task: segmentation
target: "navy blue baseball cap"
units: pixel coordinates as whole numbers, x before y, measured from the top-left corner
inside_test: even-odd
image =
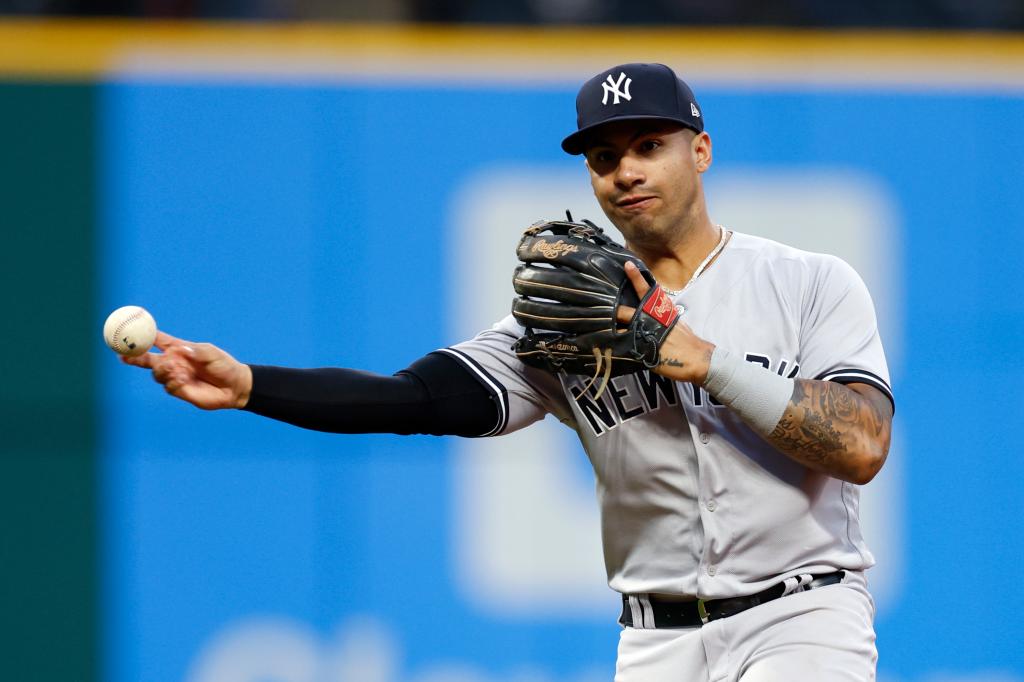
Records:
[[[578,130],[563,140],[561,146],[566,153],[577,155],[583,153],[589,133],[605,123],[623,120],[666,120],[676,122],[699,133],[704,131],[703,115],[690,87],[667,66],[662,64],[630,63],[609,68],[587,81],[581,88],[576,100]]]

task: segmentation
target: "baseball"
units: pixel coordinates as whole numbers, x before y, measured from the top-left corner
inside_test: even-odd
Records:
[[[149,350],[154,343],[157,331],[156,322],[150,313],[140,306],[123,306],[113,311],[106,319],[103,330],[104,340],[110,348],[121,355],[132,356],[141,355]]]

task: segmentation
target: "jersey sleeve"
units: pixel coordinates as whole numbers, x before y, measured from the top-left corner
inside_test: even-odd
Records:
[[[805,295],[801,323],[801,374],[808,378],[845,384],[860,383],[871,385],[885,394],[895,408],[895,403],[873,303],[866,286],[854,269],[842,260],[834,257],[825,257],[820,267],[812,274],[811,285]]]
[[[499,435],[516,431],[544,418],[549,412],[561,421],[571,423],[573,418],[559,378],[548,372],[524,365],[512,350],[512,345],[525,332],[510,314],[491,328],[480,333],[472,339],[441,350],[457,360],[486,387],[499,407],[498,422],[486,436]]]

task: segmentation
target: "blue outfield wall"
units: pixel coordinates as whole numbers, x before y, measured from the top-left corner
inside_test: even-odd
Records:
[[[144,375],[96,349],[102,378],[105,679],[252,682],[610,680],[617,637],[617,602],[611,591],[589,611],[524,615],[483,607],[461,587],[454,527],[455,441],[427,437],[339,436],[307,432],[238,412],[207,414],[169,399]],[[132,303],[148,306],[168,333],[216,343],[247,362],[300,366],[344,365],[391,373],[429,350],[460,340],[451,332],[460,265],[480,256],[453,237],[456,204],[473,179],[495,168],[518,168],[527,182],[544,184],[544,169],[587,183],[579,161],[562,155],[557,143],[574,122],[574,87],[318,84],[242,85],[136,80],[105,84],[101,111],[103,308]],[[715,173],[735,167],[768,174],[832,167],[869,177],[892,198],[891,233],[870,232],[865,250],[893,259],[900,303],[883,328],[901,348],[892,368],[898,407],[900,485],[878,504],[900,515],[903,578],[879,610],[880,679],[896,682],[1024,680],[1024,656],[1018,643],[1024,595],[1016,570],[1024,550],[1019,482],[1024,473],[1015,432],[1024,424],[1016,346],[1024,336],[1024,235],[1024,97],[841,90],[743,92],[720,85],[695,83],[715,142]],[[487,238],[511,252],[522,223]],[[593,487],[585,465],[574,470],[582,487]],[[508,310],[504,298],[485,317],[498,319]],[[803,212],[799,186],[790,205],[795,217]]]

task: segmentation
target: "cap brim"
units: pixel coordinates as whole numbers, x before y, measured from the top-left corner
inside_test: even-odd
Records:
[[[567,154],[578,155],[585,151],[587,139],[598,129],[609,124],[621,121],[632,121],[653,120],[670,121],[697,132],[701,132],[689,121],[679,118],[655,115],[632,115],[609,118],[578,130],[565,138],[560,145]]]

